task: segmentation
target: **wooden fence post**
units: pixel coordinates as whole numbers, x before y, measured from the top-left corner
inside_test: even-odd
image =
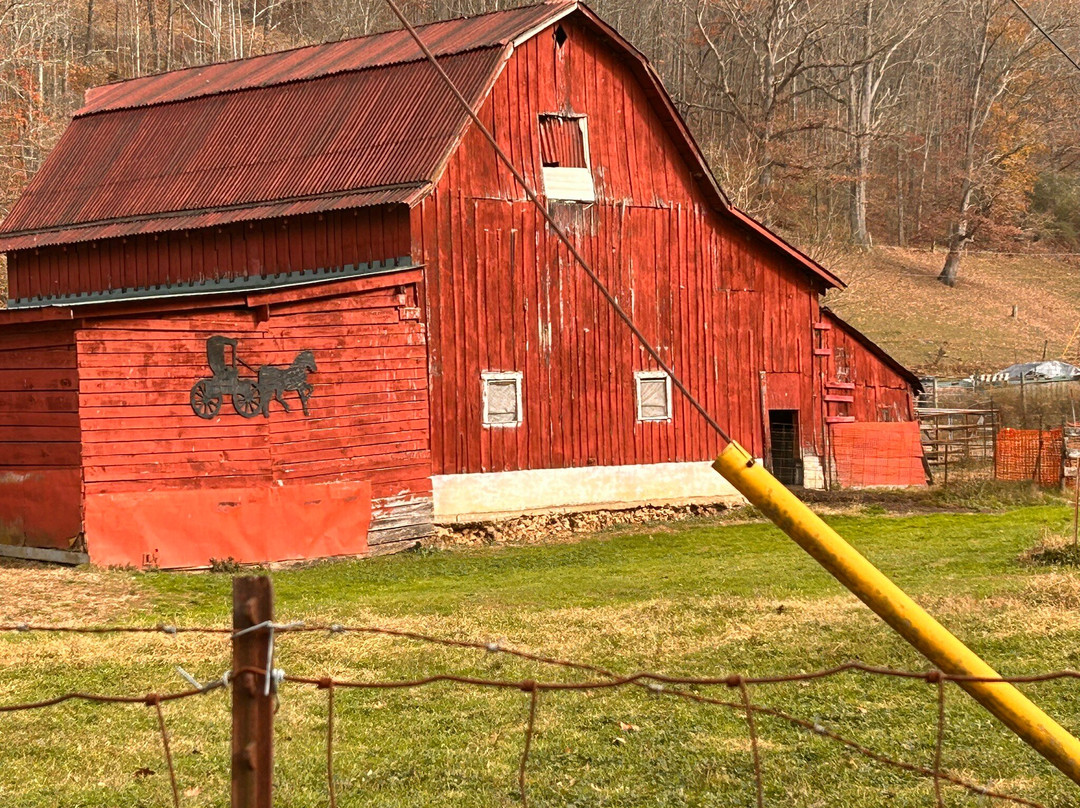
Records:
[[[233,637],[232,681],[231,808],[272,808],[274,692],[266,693],[266,689],[272,632],[268,626]],[[235,633],[273,620],[273,591],[269,576],[237,577],[233,579],[233,628]],[[265,675],[244,670],[251,669],[267,670]]]

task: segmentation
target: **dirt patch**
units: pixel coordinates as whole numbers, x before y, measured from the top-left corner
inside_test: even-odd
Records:
[[[32,622],[71,625],[103,623],[128,614],[140,606],[143,598],[131,577],[105,570],[65,568],[29,562],[3,561],[0,565],[0,623]]]
[[[485,523],[467,523],[436,526],[436,533],[431,542],[433,546],[441,548],[501,545],[525,545],[546,544],[573,541],[585,534],[590,534],[619,527],[700,519],[730,523],[741,517],[743,521],[759,517],[753,508],[731,508],[720,505],[689,505],[685,506],[649,506],[620,510],[600,510],[576,513],[533,515]]]
[[[965,257],[956,288],[948,288],[936,280],[945,257],[942,252],[879,248],[847,254],[837,268],[850,286],[830,292],[826,300],[844,317],[907,367],[934,375],[951,376],[994,372],[1016,362],[1063,355],[1076,325],[1076,312],[1080,299],[1076,265],[1049,257],[1034,255],[971,254]],[[1017,306],[1017,316],[1012,316],[1013,305]],[[1075,343],[1069,353],[1074,359]]]

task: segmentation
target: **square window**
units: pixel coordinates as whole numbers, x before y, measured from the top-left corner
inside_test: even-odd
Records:
[[[507,427],[516,427],[522,423],[522,372],[483,372],[482,376],[483,422],[484,426]]]
[[[637,421],[665,421],[672,419],[671,388],[671,379],[667,374],[660,371],[640,371],[635,373],[637,400]]]

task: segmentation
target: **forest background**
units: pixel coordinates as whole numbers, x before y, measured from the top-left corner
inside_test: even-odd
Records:
[[[970,250],[1058,254],[1080,252],[1080,74],[1009,0],[595,0],[590,4],[652,60],[732,200],[812,253],[825,258],[839,246],[938,247],[943,283],[963,281],[962,256]],[[5,213],[46,157],[89,87],[132,77],[396,28],[385,2],[369,0],[0,0],[0,217]],[[1023,6],[1066,51],[1080,54],[1080,0],[1030,0]],[[404,0],[405,10],[415,22],[479,13],[514,4],[497,0]]]

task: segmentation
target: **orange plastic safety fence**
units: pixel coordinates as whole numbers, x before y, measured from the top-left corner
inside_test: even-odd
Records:
[[[1043,486],[1051,487],[1060,485],[1062,477],[1063,432],[1061,428],[1049,430],[1033,430],[1005,428],[998,432],[995,454],[995,475],[997,479],[1012,481],[1032,480]]]

